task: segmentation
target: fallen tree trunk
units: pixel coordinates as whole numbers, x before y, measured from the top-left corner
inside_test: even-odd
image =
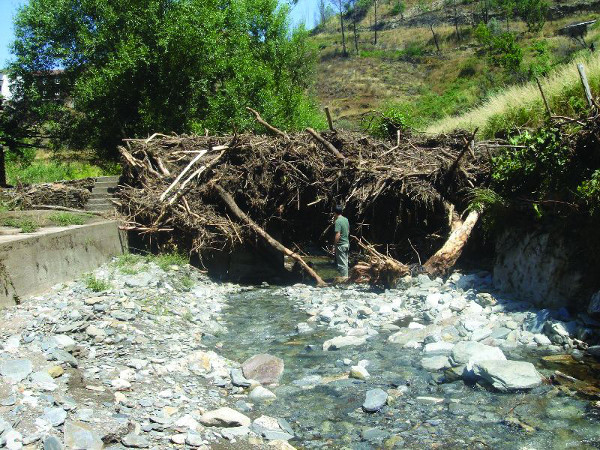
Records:
[[[357,238],[358,245],[369,254],[370,262],[360,262],[351,268],[349,281],[356,283],[368,283],[373,286],[377,286],[385,288],[395,288],[400,278],[411,273],[409,267],[394,259],[377,251],[372,245],[366,244]]]
[[[444,275],[453,267],[460,256],[469,237],[480,216],[481,212],[473,209],[468,215],[464,222],[460,223],[456,223],[454,228],[444,245],[432,256],[426,261],[423,267],[428,274],[433,276]]]
[[[325,286],[326,284],[322,279],[300,256],[283,245],[271,236],[240,209],[231,195],[218,184],[213,184],[214,190],[235,217],[246,224],[269,245],[278,251],[298,262],[305,272],[315,280],[318,286]]]

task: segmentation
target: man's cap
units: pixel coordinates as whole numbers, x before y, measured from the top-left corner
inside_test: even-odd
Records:
[[[341,214],[343,211],[343,206],[341,204],[337,204],[334,209],[334,213],[335,212],[339,214]]]

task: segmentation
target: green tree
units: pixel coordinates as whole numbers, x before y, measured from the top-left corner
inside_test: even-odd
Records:
[[[544,0],[519,0],[517,7],[520,16],[527,25],[530,32],[537,32],[541,31],[545,23],[549,7],[548,3]]]
[[[265,119],[283,128],[291,129],[309,125],[314,115],[314,106],[305,93],[313,77],[315,50],[307,41],[308,33],[302,28],[290,32],[287,5],[281,5],[275,0],[32,0],[18,11],[15,21],[14,63],[9,67],[13,78],[17,81],[16,106],[32,104],[53,137],[72,146],[84,146],[113,151],[124,137],[148,135],[153,132],[203,132],[206,127],[212,132],[247,129],[257,126],[244,109],[248,105],[260,110]],[[63,84],[69,93],[70,102],[46,101],[41,92],[40,75],[61,68]]]
[[[510,21],[514,14],[515,9],[517,5],[515,0],[497,0],[497,5],[500,9],[503,14],[504,14],[506,22],[506,31],[510,31]]]

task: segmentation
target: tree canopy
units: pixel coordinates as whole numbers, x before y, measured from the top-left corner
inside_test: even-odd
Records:
[[[287,7],[276,0],[31,0],[18,11],[15,21],[14,62],[9,69],[17,82],[16,103],[37,112],[47,134],[72,146],[90,146],[100,149],[113,150],[122,138],[146,135],[153,132],[204,132],[205,128],[213,132],[246,129],[255,126],[244,106],[251,106],[259,110],[265,119],[283,128],[292,129],[315,124],[315,107],[306,93],[313,77],[315,54],[304,29],[290,30]],[[68,102],[51,100],[43,92],[43,75],[61,69],[61,88],[67,92]]]

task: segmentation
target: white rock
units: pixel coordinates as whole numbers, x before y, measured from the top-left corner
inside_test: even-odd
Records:
[[[228,407],[223,407],[216,410],[210,411],[203,414],[200,419],[200,423],[206,426],[233,427],[248,426],[251,424],[251,420],[246,416]]]
[[[366,369],[362,366],[356,365],[358,366],[352,366],[350,372],[349,377],[361,380],[365,380],[369,378],[371,376],[370,375]]]
[[[272,400],[276,398],[276,396],[273,392],[268,389],[264,387],[259,385],[252,390],[249,395],[249,399],[254,402],[262,402]]]

